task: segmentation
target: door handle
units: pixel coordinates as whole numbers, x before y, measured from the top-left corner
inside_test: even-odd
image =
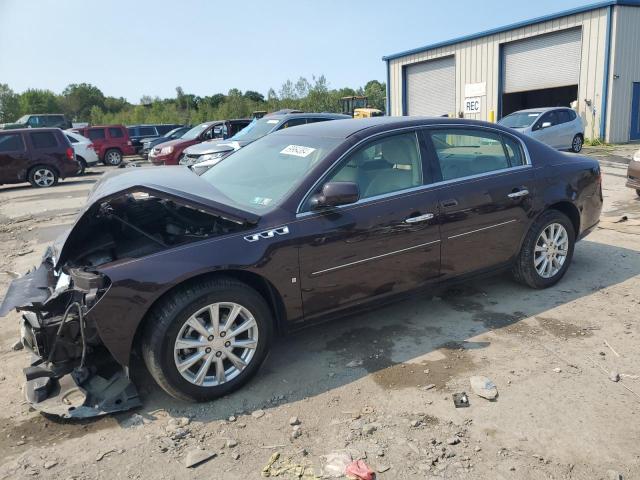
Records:
[[[446,208],[458,206],[458,201],[455,199],[449,199],[447,200],[443,200],[441,203],[442,207]]]
[[[405,219],[405,223],[411,224],[426,221],[434,218],[434,214],[430,213],[425,214],[413,217],[410,217]]]
[[[511,193],[507,195],[510,198],[518,198],[526,196],[530,193],[529,192],[527,189],[522,189]]]

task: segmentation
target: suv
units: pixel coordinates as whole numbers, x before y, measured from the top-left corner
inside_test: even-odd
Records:
[[[164,124],[152,125],[149,124],[145,125],[134,125],[126,127],[136,154],[139,154],[143,147],[142,142],[147,139],[160,137],[174,129],[181,126],[177,124]]]
[[[177,165],[183,150],[190,146],[209,140],[217,139],[222,140],[234,135],[251,123],[251,119],[235,119],[233,120],[223,120],[207,122],[197,125],[187,132],[180,138],[156,145],[149,153],[149,160],[155,165]]]
[[[135,152],[126,127],[122,125],[107,125],[103,126],[94,126],[82,128],[77,128],[72,130],[83,136],[88,138],[93,142],[95,150],[100,160],[106,165],[118,166],[123,161],[123,156],[136,154]]]
[[[0,129],[34,128],[55,128],[68,129],[72,127],[71,122],[62,114],[29,114],[21,117],[15,122],[11,123],[0,124]]]
[[[192,146],[185,150],[179,161],[181,165],[191,166],[199,165],[192,168],[199,175],[235,151],[264,136],[276,131],[301,125],[340,119],[352,119],[348,115],[329,113],[305,113],[285,111],[279,111],[266,115],[259,119],[255,119],[245,128],[227,141],[206,142]]]
[[[22,183],[26,181],[30,182],[32,186],[41,188],[53,186],[61,179],[78,174],[82,170],[69,141],[61,129],[16,129],[9,131],[0,131],[0,184]]]

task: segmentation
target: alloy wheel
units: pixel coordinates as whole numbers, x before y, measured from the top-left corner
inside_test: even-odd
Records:
[[[34,171],[33,178],[34,182],[40,187],[48,187],[54,184],[55,180],[55,175],[51,170],[44,168],[40,168]]]
[[[121,161],[121,157],[119,153],[117,152],[112,152],[114,151],[107,153],[107,161],[110,165],[117,166]]]
[[[576,152],[576,153],[581,151],[582,147],[582,138],[578,135],[576,135],[573,140],[572,147],[573,151]]]
[[[543,229],[536,242],[534,252],[534,266],[538,274],[543,278],[552,278],[561,270],[567,258],[569,247],[569,236],[564,226],[559,223],[551,223]]]
[[[259,339],[258,327],[255,318],[248,309],[236,303],[228,302],[222,302],[209,305],[199,310],[189,317],[180,329],[174,345],[174,356],[175,366],[184,379],[195,385],[205,387],[218,386],[236,378],[249,364],[255,355]]]

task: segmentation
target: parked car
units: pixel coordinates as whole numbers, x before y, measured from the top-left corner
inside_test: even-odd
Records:
[[[124,156],[131,155],[135,153],[126,128],[122,125],[105,125],[101,126],[93,126],[85,128],[74,129],[72,130],[88,138],[93,142],[95,151],[96,151],[100,160],[106,165],[117,166],[121,164]]]
[[[172,124],[158,124],[156,125],[138,125],[128,126],[127,129],[136,154],[140,153],[143,147],[142,142],[147,139],[156,138],[161,137],[171,130],[179,127],[182,125]]]
[[[202,142],[208,140],[217,139],[221,140],[233,135],[248,125],[252,121],[248,119],[235,119],[233,120],[222,120],[206,122],[196,126],[184,134],[181,138],[162,143],[155,146],[149,154],[149,160],[156,165],[177,165],[178,161],[184,150],[188,147]]]
[[[32,128],[56,128],[67,129],[72,127],[71,122],[62,114],[29,114],[21,117],[16,122],[0,124],[0,129]]]
[[[183,126],[171,130],[162,136],[156,138],[152,138],[148,139],[142,141],[142,148],[140,153],[145,159],[148,158],[149,153],[153,147],[161,143],[180,138],[188,131],[193,127],[189,126]]]
[[[640,149],[634,155],[628,166],[627,175],[627,179],[626,186],[634,189],[639,197],[640,195]]]
[[[28,182],[34,187],[43,188],[56,185],[59,179],[63,179],[78,174],[81,168],[74,151],[68,139],[60,129],[43,128],[38,130],[28,129],[13,129],[9,131],[0,131],[0,184],[10,184]]]
[[[511,269],[517,281],[539,290],[556,284],[568,270],[576,243],[597,227],[602,206],[601,172],[597,160],[560,153],[529,137],[493,124],[460,119],[391,117],[325,122],[278,131],[251,143],[199,177],[184,167],[132,169],[103,175],[89,195],[87,206],[69,232],[47,253],[40,268],[12,282],[0,311],[0,316],[17,307],[23,311],[22,343],[52,365],[29,368],[25,394],[35,408],[68,416],[104,413],[139,405],[139,398],[125,373],[134,348],[140,352],[152,376],[167,393],[184,400],[203,401],[223,396],[240,387],[255,373],[266,356],[274,336],[320,320],[340,316],[424,289],[439,288],[475,275]],[[95,366],[116,363],[122,368],[103,373]],[[52,351],[57,335],[65,336],[62,348]],[[116,385],[105,399],[103,384]],[[80,380],[84,395],[72,396]]]
[[[350,119],[351,117],[347,115],[328,113],[304,113],[296,111],[291,112],[286,111],[269,114],[259,119],[254,119],[249,125],[226,141],[208,141],[186,148],[179,161],[180,165],[193,166],[194,173],[201,174],[235,151],[270,133],[295,126],[340,119]]]
[[[514,129],[554,148],[561,150],[570,150],[577,154],[583,149],[585,124],[573,109],[562,107],[553,107],[551,108],[542,108],[517,111],[499,120],[498,124]]]
[[[77,133],[70,130],[63,132],[71,144],[76,156],[77,161],[79,162],[81,167],[80,174],[84,173],[86,168],[90,166],[97,166],[99,159],[91,140]]]

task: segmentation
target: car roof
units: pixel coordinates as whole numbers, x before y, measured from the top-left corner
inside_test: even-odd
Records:
[[[348,119],[352,118],[348,115],[324,112],[320,113],[307,112],[305,113],[275,113],[267,115],[261,118],[272,120],[275,119],[281,120],[285,120],[297,118],[306,118],[311,117],[316,118],[339,119]]]
[[[376,133],[406,127],[418,127],[436,125],[459,125],[480,126],[509,131],[498,124],[475,120],[441,117],[414,117],[402,116],[396,117],[385,116],[360,119],[349,119],[320,122],[298,126],[292,129],[286,129],[275,132],[269,135],[295,135],[345,139],[351,136],[367,130],[371,130]]]
[[[562,107],[550,107],[534,108],[519,110],[511,113],[531,113],[536,112],[543,113],[554,110],[563,109],[570,109],[570,107],[566,107],[560,106]]]
[[[63,131],[59,128],[55,127],[44,127],[42,128],[20,128],[14,129],[0,130],[0,133],[10,133],[17,132],[24,133],[31,132],[35,133],[40,132],[50,132]]]

